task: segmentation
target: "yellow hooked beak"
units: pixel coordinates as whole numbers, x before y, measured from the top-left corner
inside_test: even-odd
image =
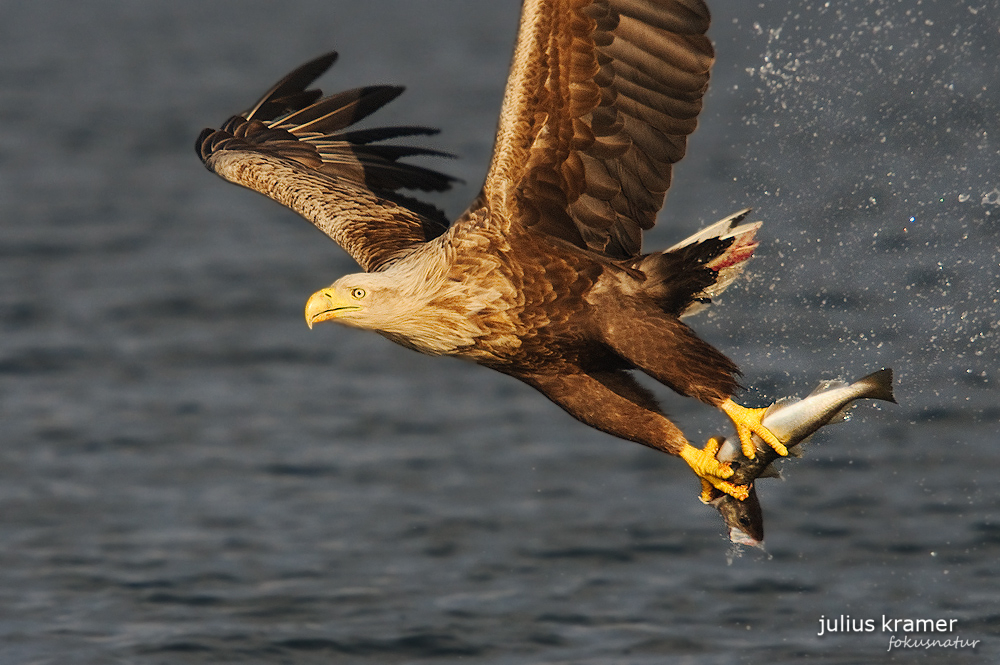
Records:
[[[311,330],[314,324],[334,319],[346,312],[362,309],[354,301],[349,302],[330,289],[322,289],[312,295],[306,303],[305,312],[306,323]]]

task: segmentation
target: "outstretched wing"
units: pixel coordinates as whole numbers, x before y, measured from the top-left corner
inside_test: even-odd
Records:
[[[453,179],[436,171],[398,161],[412,155],[444,155],[435,151],[417,147],[381,144],[383,140],[437,132],[423,127],[391,127],[351,131],[344,130],[397,97],[404,89],[392,86],[370,86],[342,92],[323,98],[321,91],[306,88],[336,60],[337,53],[330,53],[302,65],[273,86],[249,111],[229,119],[219,130],[204,129],[195,146],[206,167],[227,180],[255,190],[295,210],[340,244],[366,271],[375,270],[414,245],[439,236],[449,225],[440,210],[397,192],[402,189],[440,191],[449,188]]]
[[[685,155],[687,136],[695,129],[715,52],[705,33],[711,18],[703,0],[525,0],[518,40],[507,87],[494,156],[480,204],[488,206],[491,215],[510,224],[523,224],[619,260],[640,253],[642,231],[653,226],[671,180],[672,165]]]

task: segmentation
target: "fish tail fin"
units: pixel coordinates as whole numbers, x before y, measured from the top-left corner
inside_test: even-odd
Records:
[[[713,224],[664,251],[641,256],[630,266],[643,272],[647,279],[642,288],[669,313],[679,316],[690,316],[707,307],[715,296],[719,295],[739,276],[758,245],[755,235],[763,222],[740,224],[751,211],[746,209]]]
[[[892,380],[892,369],[885,368],[861,378],[850,386],[862,389],[860,398],[876,399],[896,403],[893,393]],[[849,420],[851,412],[856,403],[851,401],[831,417],[827,424],[834,424]],[[829,381],[823,383],[814,393],[821,392],[834,387],[848,386],[843,381]]]
[[[895,398],[893,392],[893,373],[891,368],[883,368],[864,377],[858,380],[855,385],[862,384],[866,389],[864,397],[886,401],[893,403],[898,403]]]

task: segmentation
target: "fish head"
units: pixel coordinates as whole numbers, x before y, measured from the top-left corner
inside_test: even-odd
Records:
[[[730,540],[734,543],[751,546],[760,546],[764,538],[763,518],[761,506],[757,495],[755,486],[751,483],[748,498],[741,501],[727,494],[722,493],[710,502],[720,513],[729,529]]]

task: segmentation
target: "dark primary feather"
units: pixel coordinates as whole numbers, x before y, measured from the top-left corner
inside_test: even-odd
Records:
[[[256,117],[271,119],[288,112],[308,106],[321,96],[321,91],[305,89],[329,68],[339,57],[338,52],[329,52],[300,66],[280,80],[257,101],[252,108],[242,115],[248,119]]]
[[[299,67],[276,84],[248,111],[229,120],[222,130],[274,155],[293,159],[305,165],[337,177],[361,178],[373,190],[417,189],[427,191],[443,191],[450,187],[454,179],[437,171],[397,161],[403,157],[418,155],[449,156],[444,153],[416,147],[370,145],[376,141],[395,137],[432,133],[436,130],[419,127],[382,128],[375,130],[340,132],[362,120],[399,96],[405,89],[399,86],[369,86],[343,91],[321,99],[322,91],[305,89],[337,59],[337,53],[328,53]],[[218,141],[206,144],[202,138],[199,150],[203,160],[207,159],[205,145],[218,149]]]
[[[398,97],[405,89],[400,86],[377,85],[342,91],[329,96],[296,111],[275,119],[274,125],[288,129],[298,135],[321,135],[330,134],[359,121]]]
[[[434,170],[399,160],[414,156],[450,156],[441,152],[420,147],[380,143],[389,139],[437,133],[434,129],[422,127],[388,127],[360,130],[348,129],[400,95],[404,88],[396,86],[367,86],[325,96],[308,86],[336,60],[336,53],[328,53],[301,66],[280,80],[244,114],[232,117],[218,130],[206,129],[198,139],[197,150],[206,166],[229,180],[254,189],[298,210],[348,250],[367,269],[373,269],[398,252],[442,234],[449,224],[443,213],[432,205],[402,194],[399,190],[444,191],[451,186],[455,179]],[[321,213],[314,202],[305,200],[306,189],[323,201]],[[348,210],[363,206],[364,212],[349,219]]]

